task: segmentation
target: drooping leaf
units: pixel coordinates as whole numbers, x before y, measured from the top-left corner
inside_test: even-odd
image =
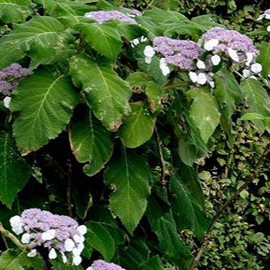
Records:
[[[55,76],[45,69],[41,69],[21,82],[15,94],[12,99],[11,107],[11,111],[16,114],[15,120],[13,126],[13,133],[18,147],[23,154],[29,153],[38,149],[47,143],[51,139],[56,137],[64,130],[72,115],[73,108],[74,108],[78,101],[78,95],[69,78],[63,75]]]
[[[270,64],[268,60],[270,56],[270,46],[269,42],[262,41],[260,44],[259,49],[260,49],[260,53],[256,60],[256,62],[260,63],[262,65],[262,69],[261,73],[263,77],[267,78],[270,73]]]
[[[149,192],[149,173],[147,165],[144,159],[132,153],[128,153],[124,152],[124,155],[119,159],[112,161],[105,173],[105,182],[112,187],[113,191],[110,197],[110,209],[119,217],[123,224],[130,233],[132,233],[138,224],[146,209],[147,203],[147,199]]]
[[[88,104],[93,111],[95,115],[103,124],[108,129],[114,131],[121,125],[123,117],[130,111],[130,107],[128,101],[131,95],[131,91],[129,85],[114,72],[109,64],[105,63],[96,63],[92,61],[87,57],[83,55],[72,57],[70,61],[70,71],[73,79],[76,85],[82,85],[84,91],[86,95],[86,99]]]
[[[247,112],[250,113],[257,113],[263,115],[261,116],[269,117],[270,115],[270,100],[266,90],[265,90],[260,82],[256,80],[252,79],[247,79],[242,81],[240,85],[243,95],[243,96],[246,101],[248,105]],[[260,120],[254,120],[254,122],[256,126],[260,132],[263,132],[265,128],[264,123]]]
[[[17,153],[15,145],[10,135],[6,132],[0,132],[0,187],[1,185],[0,192],[0,201],[6,205],[7,207],[11,208],[12,203],[16,197],[17,193],[23,188],[29,179],[31,175],[31,169],[21,156]]]
[[[135,148],[143,144],[149,140],[152,136],[154,129],[155,123],[155,119],[152,115],[147,105],[143,103],[130,103],[131,111],[129,115],[125,118],[122,125],[119,130],[119,135],[122,140],[124,145],[130,148]]]
[[[73,52],[70,48],[70,44],[75,40],[72,35],[64,31],[63,25],[56,19],[52,17],[38,16],[25,23],[16,26],[11,32],[0,39],[0,56],[1,60],[0,65],[0,69],[5,67],[23,58],[27,53],[31,58],[31,66],[36,67],[41,64],[51,64],[63,55],[68,55]]]
[[[111,260],[114,255],[115,251],[115,244],[113,239],[108,230],[101,224],[98,222],[90,221],[85,224],[87,227],[86,241],[95,249],[100,252],[103,256],[105,260]]]
[[[209,139],[215,130],[220,120],[220,113],[218,109],[218,104],[216,98],[210,94],[207,88],[196,88],[198,89],[193,89],[188,92],[189,96],[192,97],[193,101],[190,108],[190,116],[194,124],[200,131],[201,136],[204,142],[207,143]]]
[[[120,34],[118,32],[115,28],[111,26],[106,24],[92,23],[79,23],[77,26],[78,29],[82,34],[88,44],[101,54],[109,58],[110,59],[115,60],[120,52],[122,43]]]
[[[88,176],[92,176],[101,170],[106,162],[110,159],[113,151],[113,137],[111,133],[103,127],[99,121],[94,117],[89,110],[83,117],[77,118],[72,122],[70,130],[70,136],[71,148],[77,160],[82,163],[87,163],[84,167],[84,171]]]
[[[180,231],[184,229],[188,229],[192,230],[195,236],[200,239],[204,236],[207,228],[206,216],[201,207],[193,198],[189,191],[187,189],[174,174],[170,179],[170,189],[172,196],[172,208],[175,220],[177,224],[177,229]]]
[[[16,23],[24,21],[27,17],[31,15],[32,13],[30,6],[31,2],[30,0],[0,0],[0,20],[4,23]]]
[[[9,249],[1,253],[0,260],[0,269],[3,270],[45,270],[45,265],[41,258],[37,256],[33,258],[31,258],[27,256],[27,252],[23,252],[18,250]]]

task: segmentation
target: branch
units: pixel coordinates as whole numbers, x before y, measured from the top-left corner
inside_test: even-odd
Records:
[[[23,251],[26,251],[28,247],[26,246],[28,245],[23,245],[18,239],[17,237],[3,227],[2,223],[0,223],[0,231],[3,236],[10,239],[15,245]]]
[[[224,211],[239,195],[243,190],[247,188],[250,183],[259,175],[260,170],[260,166],[264,160],[270,152],[270,142],[266,147],[264,152],[260,157],[255,166],[255,167],[245,183],[240,186],[227,201],[223,204],[218,212],[213,219],[207,231],[207,232],[201,242],[201,245],[197,251],[197,253],[193,261],[189,270],[195,270],[197,267],[200,259],[206,247],[208,246],[215,223],[217,222],[222,215]]]

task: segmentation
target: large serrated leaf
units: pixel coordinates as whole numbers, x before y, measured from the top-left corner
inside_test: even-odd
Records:
[[[252,113],[257,113],[263,115],[261,116],[269,117],[270,115],[270,100],[266,90],[265,90],[260,82],[254,79],[246,79],[241,82],[240,86],[244,97],[248,105],[248,107],[247,112]],[[261,133],[262,132],[263,132],[265,128],[264,123],[260,120],[254,120],[254,122]]]
[[[263,77],[267,78],[270,73],[270,64],[269,60],[270,56],[270,43],[268,42],[262,41],[259,48],[260,50],[260,54],[257,58],[256,61],[262,65],[262,69],[261,73]]]
[[[27,256],[27,252],[24,252],[10,249],[0,254],[0,269],[3,270],[43,270],[45,269],[45,265],[41,258],[37,257],[31,258]]]
[[[92,247],[100,252],[103,256],[105,260],[111,260],[114,255],[115,251],[115,244],[113,239],[108,230],[101,224],[98,222],[90,221],[85,224],[87,227],[87,231],[86,240]]]
[[[73,153],[78,161],[82,163],[87,163],[84,167],[84,171],[88,176],[92,176],[101,170],[106,162],[110,159],[113,151],[113,138],[112,133],[105,129],[97,119],[89,112],[79,119],[74,119],[71,125],[70,132],[70,138],[71,146]]]
[[[77,25],[78,30],[81,31],[82,35],[85,39],[88,44],[98,52],[103,55],[113,60],[115,60],[120,52],[122,43],[120,35],[117,30],[113,27],[109,25],[96,23],[81,23]]]
[[[66,55],[72,53],[68,45],[74,41],[73,35],[64,32],[64,27],[57,19],[50,17],[42,16],[44,17],[35,17],[28,22],[16,26],[11,32],[0,39],[0,68],[5,67],[23,58],[27,53],[31,58],[31,66],[35,67],[41,64],[49,64],[53,62],[63,54]]]
[[[195,200],[185,186],[179,181],[175,175],[173,175],[170,180],[170,189],[172,196],[172,208],[175,220],[178,226],[178,230],[180,231],[184,229],[188,229],[192,230],[195,236],[200,239],[203,237],[206,231],[207,227],[206,217],[205,214],[198,203]]]
[[[0,132],[0,187],[1,185],[0,192],[0,201],[10,208],[11,208],[12,203],[16,197],[17,193],[24,187],[31,175],[31,169],[25,161],[20,156],[17,152],[15,144],[11,137],[8,133]]]
[[[122,125],[119,130],[119,135],[122,140],[124,145],[130,148],[135,148],[143,144],[149,140],[152,136],[154,130],[155,122],[155,118],[151,114],[151,113],[147,105],[143,103],[131,103],[131,112],[124,120]]]
[[[70,72],[76,85],[82,85],[84,91],[86,95],[86,99],[88,104],[93,111],[95,115],[107,129],[114,131],[121,125],[123,117],[130,111],[130,107],[128,101],[132,93],[128,83],[123,80],[114,72],[109,64],[105,63],[101,63],[99,64],[92,61],[87,57],[83,55],[72,57],[70,61]]]
[[[31,1],[29,0],[0,0],[0,20],[4,23],[15,23],[24,21],[26,18],[32,14],[32,11],[30,7]]]
[[[51,139],[56,137],[64,130],[72,115],[73,108],[74,108],[78,101],[78,95],[69,78],[62,75],[56,77],[46,70],[42,69],[37,71],[26,79],[21,82],[15,94],[12,98],[11,111],[16,114],[15,120],[13,126],[13,133],[18,147],[23,155],[38,149],[47,143]]]
[[[110,209],[119,217],[123,224],[130,233],[132,233],[138,224],[146,209],[147,203],[147,199],[149,192],[149,171],[146,162],[140,157],[131,153],[125,153],[121,158],[110,163],[109,167],[105,173],[105,180],[106,184],[112,186],[113,192],[110,197]]]
[[[207,88],[199,88],[197,89],[193,89],[188,92],[189,96],[193,98],[193,101],[190,108],[190,115],[191,119],[194,124],[200,131],[201,136],[204,142],[207,143],[209,139],[215,130],[220,120],[220,113],[218,109],[218,104],[216,98],[210,94]]]

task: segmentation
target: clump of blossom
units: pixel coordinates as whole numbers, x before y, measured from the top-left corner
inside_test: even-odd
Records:
[[[148,41],[147,37],[143,36],[140,37],[135,39],[134,39],[130,41],[131,45],[132,49],[133,48],[138,45],[138,44],[143,43]]]
[[[13,216],[10,220],[11,227],[14,233],[21,236],[21,242],[27,245],[31,250],[28,254],[29,257],[33,257],[38,253],[36,248],[41,247],[48,248],[48,255],[49,259],[55,259],[60,255],[64,263],[67,263],[68,257],[72,257],[72,264],[78,266],[82,260],[80,255],[84,247],[84,235],[86,234],[87,230],[86,226],[78,224],[75,220],[68,216],[52,214],[51,212],[35,208],[29,209],[22,212],[21,216]]]
[[[188,40],[179,40],[166,37],[162,36],[158,36],[153,39],[153,46],[147,45],[144,50],[145,60],[146,63],[151,63],[151,59],[156,53],[162,56],[160,60],[160,68],[164,76],[170,73],[169,69],[168,64],[173,65],[178,67],[182,70],[194,70],[195,66],[195,62],[200,56],[202,52],[201,48],[199,46],[196,42]]]
[[[18,85],[20,80],[25,77],[31,74],[31,71],[27,68],[23,68],[20,64],[14,63],[0,71],[0,93],[4,96],[11,96],[12,92]]]
[[[266,9],[268,10],[265,10],[263,14],[260,15],[257,19],[257,21],[264,20],[262,19],[270,20],[270,9]],[[269,33],[270,31],[270,25],[268,25],[266,29]]]
[[[86,269],[87,270],[125,270],[124,268],[120,267],[120,266],[113,263],[108,263],[102,260],[97,260],[93,262],[91,266]]]
[[[99,23],[104,23],[110,20],[117,20],[131,24],[137,24],[136,20],[133,19],[134,12],[133,11],[132,17],[125,14],[121,12],[116,10],[111,10],[113,11],[94,11],[85,13],[85,17],[93,19]]]

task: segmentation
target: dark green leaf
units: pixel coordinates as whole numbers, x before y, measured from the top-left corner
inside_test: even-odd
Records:
[[[263,77],[268,78],[268,76],[270,73],[270,64],[269,60],[270,56],[270,43],[268,42],[263,41],[260,43],[259,50],[260,48],[260,53],[256,60],[256,62],[260,63],[262,66],[262,71],[261,73]]]

